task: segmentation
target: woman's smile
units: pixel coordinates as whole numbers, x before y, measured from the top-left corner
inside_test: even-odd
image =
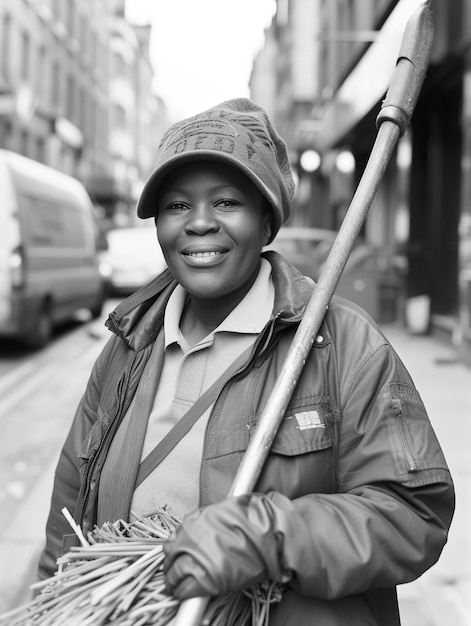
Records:
[[[225,298],[229,305],[232,301],[236,305],[249,289],[258,273],[261,249],[270,237],[270,215],[266,208],[267,203],[262,195],[249,179],[235,167],[219,161],[196,161],[182,166],[170,173],[162,183],[159,196],[157,223],[158,238],[169,268],[175,278],[192,297],[208,301]]]
[[[214,247],[204,246],[193,246],[182,251],[185,262],[193,266],[210,266],[217,264],[224,259],[229,250],[218,246]]]

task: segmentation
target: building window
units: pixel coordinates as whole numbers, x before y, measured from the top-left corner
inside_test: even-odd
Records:
[[[11,138],[12,130],[12,126],[10,120],[0,120],[0,148],[9,148]]]
[[[78,24],[79,31],[78,38],[80,50],[82,55],[86,55],[86,47],[87,37],[86,39],[87,31],[87,22],[85,14],[81,14],[79,18],[79,26]]]
[[[20,74],[22,79],[26,81],[30,78],[30,37],[29,32],[23,31],[21,41],[21,65]]]
[[[52,11],[53,15],[56,20],[60,20],[61,18],[61,0],[52,0]]]
[[[60,86],[60,66],[58,61],[55,61],[52,66],[51,85],[51,106],[54,110],[58,111],[60,108],[60,97],[61,93]]]
[[[100,66],[100,71],[106,74],[106,56],[104,47],[103,43],[100,38],[97,42],[97,56]]]
[[[26,130],[22,130],[20,134],[20,153],[24,155],[24,156],[28,156],[28,148],[29,150],[28,144],[29,138],[28,133]]]
[[[100,142],[101,146],[107,146],[107,139],[108,135],[107,128],[107,123],[108,119],[107,117],[107,113],[104,107],[99,107],[98,114],[98,118],[100,126]]]
[[[126,63],[121,53],[114,54],[112,59],[113,67],[113,77],[125,78],[127,72]]]
[[[78,125],[82,132],[85,137],[85,121],[86,115],[85,106],[86,108],[85,92],[84,88],[78,88],[77,107],[77,111],[76,113],[77,117]]]
[[[75,35],[75,31],[74,27],[75,21],[75,5],[74,0],[67,0],[66,7],[66,13],[65,20],[69,38],[72,39]]]
[[[97,123],[96,125],[97,113],[97,106],[95,100],[90,100],[89,105],[89,123],[90,137],[96,147],[97,144],[96,133]]]
[[[126,113],[123,107],[119,105],[114,105],[112,108],[112,119],[111,124],[113,128],[125,129],[126,125]]]
[[[42,102],[45,93],[46,69],[46,58],[47,52],[46,45],[43,43],[39,46],[37,59],[36,78],[36,90],[38,97],[39,102]]]
[[[45,158],[45,141],[43,137],[38,137],[36,143],[36,159],[40,162],[45,163],[46,159]]]
[[[67,79],[66,105],[66,115],[69,120],[73,121],[75,112],[75,81],[73,75],[69,75]]]
[[[91,30],[90,34],[89,39],[90,59],[92,67],[92,68],[96,68],[97,62],[97,37],[95,32]]]
[[[1,46],[1,57],[0,61],[1,65],[1,69],[4,79],[8,81],[9,77],[10,69],[11,40],[11,18],[10,14],[6,13],[3,17],[2,21]]]

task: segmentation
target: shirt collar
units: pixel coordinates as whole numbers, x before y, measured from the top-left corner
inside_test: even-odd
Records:
[[[274,287],[271,277],[271,265],[267,260],[262,258],[259,272],[254,283],[249,291],[243,299],[211,334],[212,335],[218,332],[227,332],[257,334],[262,330],[270,318],[273,310],[274,300]],[[182,338],[179,325],[188,293],[181,285],[177,285],[171,295],[166,307],[164,319],[165,347],[175,342],[180,343]]]

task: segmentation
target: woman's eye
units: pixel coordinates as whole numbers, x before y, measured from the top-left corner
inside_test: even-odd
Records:
[[[184,203],[180,202],[175,202],[168,204],[166,208],[167,211],[179,212],[183,211],[187,209],[187,207]]]
[[[239,203],[237,201],[229,199],[223,199],[225,200],[220,200],[216,205],[217,207],[224,208],[232,208],[236,206],[238,206]]]

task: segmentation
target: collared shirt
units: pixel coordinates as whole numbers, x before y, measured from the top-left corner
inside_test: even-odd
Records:
[[[180,285],[175,289],[167,305],[164,321],[165,342],[166,350],[159,384],[148,423],[142,454],[142,460],[177,422],[199,397],[256,338],[271,317],[274,301],[274,288],[271,278],[271,265],[263,258],[261,268],[254,284],[244,298],[216,329],[191,348],[181,333],[179,325],[187,295]],[[135,490],[131,509],[142,514],[150,514],[158,507],[166,505],[179,517],[199,506],[199,478],[206,425],[212,406],[199,419],[189,432],[160,464]],[[155,368],[156,355],[152,354],[146,368]],[[131,411],[131,406],[123,423]]]

